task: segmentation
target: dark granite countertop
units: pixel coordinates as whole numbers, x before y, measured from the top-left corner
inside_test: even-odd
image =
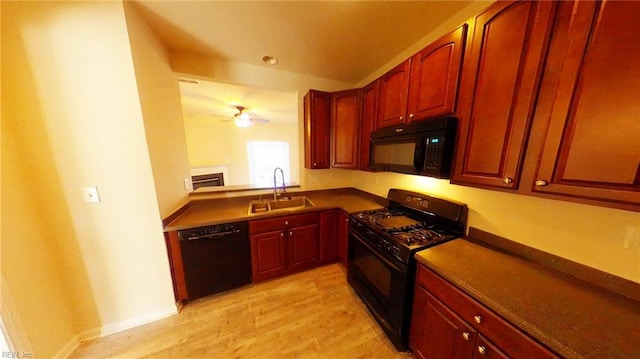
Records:
[[[269,197],[269,195],[263,195],[210,199],[191,202],[184,212],[169,222],[165,227],[165,231],[170,231],[209,225],[283,216],[314,212],[335,208],[339,208],[348,213],[379,208],[384,206],[385,199],[368,193],[351,188],[342,189],[298,192],[286,191],[289,196],[307,196],[316,206],[299,209],[252,214],[248,213],[249,201]]]
[[[622,295],[513,253],[483,243],[472,238],[456,240],[421,251],[416,254],[417,260],[490,309],[564,357],[571,358],[640,358],[640,302],[627,296]]]

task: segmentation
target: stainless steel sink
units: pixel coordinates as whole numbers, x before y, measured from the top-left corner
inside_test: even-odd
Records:
[[[259,201],[251,201],[249,207],[249,214],[253,214],[269,212],[300,209],[309,207],[313,207],[316,205],[305,196],[298,196],[296,197],[285,197],[277,200]]]

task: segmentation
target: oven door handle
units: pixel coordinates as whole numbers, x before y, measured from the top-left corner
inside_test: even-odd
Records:
[[[406,269],[404,269],[393,263],[383,256],[374,248],[369,244],[364,241],[359,234],[353,231],[348,232],[361,244],[367,248],[371,253],[389,267],[398,272],[406,271]]]

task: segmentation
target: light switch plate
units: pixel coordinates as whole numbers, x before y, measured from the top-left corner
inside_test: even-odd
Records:
[[[100,198],[97,187],[93,186],[89,186],[91,187],[81,187],[82,194],[83,198],[84,203],[96,203],[100,202]]]

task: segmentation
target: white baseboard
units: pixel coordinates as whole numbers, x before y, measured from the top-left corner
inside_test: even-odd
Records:
[[[115,333],[129,329],[174,315],[178,313],[176,306],[172,306],[167,308],[127,320],[120,322],[107,325],[100,328],[100,337]]]
[[[78,347],[80,343],[80,339],[78,335],[76,335],[55,354],[54,358],[68,358]]]
[[[94,339],[116,333],[142,325],[178,314],[178,311],[175,305],[161,310],[123,321],[87,330],[80,333],[69,341],[58,353],[54,358],[66,358],[78,348],[80,342]]]

